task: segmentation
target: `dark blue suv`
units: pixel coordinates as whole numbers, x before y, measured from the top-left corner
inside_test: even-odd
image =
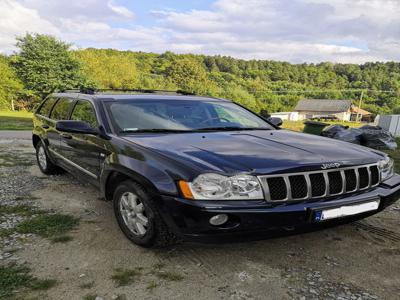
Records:
[[[42,172],[49,174],[65,170],[97,186],[106,200],[112,201],[119,226],[127,237],[135,243],[143,246],[166,245],[178,238],[195,241],[220,241],[228,239],[257,238],[275,230],[318,227],[328,224],[346,222],[379,212],[400,197],[400,176],[393,173],[393,161],[384,153],[341,141],[279,129],[280,120],[263,118],[228,100],[174,93],[143,92],[134,93],[80,93],[68,92],[51,95],[41,104],[34,116],[33,144],[36,149],[38,164]]]

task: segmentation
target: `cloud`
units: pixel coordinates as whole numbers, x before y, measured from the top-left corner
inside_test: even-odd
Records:
[[[107,2],[107,6],[115,13],[121,16],[126,18],[130,18],[134,17],[134,13],[128,9],[126,7],[117,5],[112,0]]]
[[[156,25],[141,26],[135,18],[138,14],[123,6],[121,0],[73,0],[67,1],[55,0],[51,1],[39,0],[0,0],[0,50],[6,53],[13,49],[14,35],[29,31],[53,34],[80,47],[107,47],[156,52],[160,53],[169,50],[181,53],[221,54],[247,59],[269,59],[289,61],[298,63],[327,61],[342,62],[354,62],[400,60],[399,44],[400,38],[400,18],[400,0],[260,0],[216,0],[208,10],[179,10],[178,6],[171,10],[156,10],[140,16],[154,19]],[[12,30],[8,29],[10,23]]]
[[[58,29],[46,20],[40,17],[36,10],[28,8],[12,0],[0,0],[0,52],[9,53],[14,49],[15,37],[24,35],[27,32],[36,32],[57,35],[60,33]]]

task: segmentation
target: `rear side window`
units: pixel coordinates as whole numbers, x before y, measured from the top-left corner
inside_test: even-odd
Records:
[[[88,123],[94,128],[98,127],[97,119],[96,118],[95,111],[92,105],[87,101],[85,101],[79,100],[74,109],[71,116],[71,120],[76,120],[83,121]]]
[[[51,119],[58,120],[67,120],[69,117],[69,115],[71,104],[74,100],[69,98],[60,98],[52,110],[51,115]]]
[[[49,97],[41,107],[38,112],[40,115],[48,117],[51,110],[56,100],[56,98],[52,97],[50,99]]]

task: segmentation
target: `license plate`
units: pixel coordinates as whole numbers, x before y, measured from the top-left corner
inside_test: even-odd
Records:
[[[349,205],[333,208],[325,209],[320,211],[316,211],[314,215],[314,222],[320,222],[326,220],[355,215],[366,212],[377,210],[380,204],[380,200],[376,200],[372,201],[359,204],[353,205]]]

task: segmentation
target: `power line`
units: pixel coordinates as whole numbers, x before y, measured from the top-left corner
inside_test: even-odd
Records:
[[[382,93],[399,94],[400,92],[400,91],[388,90],[384,90],[364,89],[333,89],[313,90],[300,90],[282,89],[276,90],[263,89],[259,90],[250,90],[253,92],[262,92],[283,93],[313,93],[334,92],[373,92]]]

